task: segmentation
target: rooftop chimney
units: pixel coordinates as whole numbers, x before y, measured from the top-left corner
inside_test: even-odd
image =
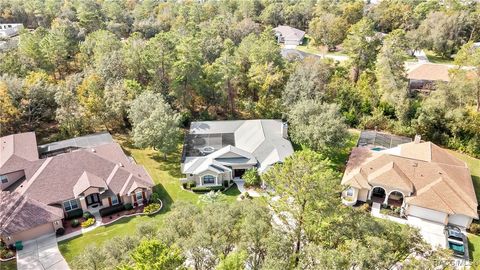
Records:
[[[417,144],[421,142],[421,135],[417,135],[419,134],[415,135],[414,139],[414,143]]]

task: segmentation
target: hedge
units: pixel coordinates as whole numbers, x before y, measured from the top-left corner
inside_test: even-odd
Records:
[[[218,185],[216,186],[204,186],[196,187],[192,188],[192,191],[198,193],[203,193],[211,191],[223,191],[225,189],[222,185]]]
[[[79,218],[83,216],[83,211],[80,207],[79,209],[71,210],[73,211],[66,212],[66,219],[68,220],[76,218]]]
[[[108,216],[121,211],[125,210],[125,206],[122,204],[112,206],[103,208],[99,210],[99,213],[101,217],[103,217]]]

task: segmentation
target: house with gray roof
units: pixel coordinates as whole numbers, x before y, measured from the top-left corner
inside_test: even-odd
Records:
[[[181,171],[187,176],[181,181],[195,181],[197,186],[222,185],[224,181],[231,181],[235,178],[241,178],[245,170],[256,167],[260,174],[276,163],[282,162],[293,153],[293,148],[288,138],[288,126],[280,120],[262,120],[203,121],[199,122],[192,122],[188,134],[186,135],[182,158]]]
[[[288,48],[294,48],[298,45],[302,45],[305,34],[305,31],[288,26],[284,25],[280,25],[273,29],[277,38],[278,43],[282,43]]]
[[[130,203],[135,207],[140,206],[147,202],[152,192],[153,182],[146,170],[127,157],[119,145],[111,140],[104,134],[100,135],[104,140],[92,140],[92,136],[87,137],[91,142],[84,141],[84,139],[56,144],[53,151],[49,151],[47,156],[39,155],[35,134],[31,132],[0,137],[0,238],[8,244],[20,240],[25,241],[46,234],[55,232],[58,228],[63,227],[61,220],[75,212],[81,211],[98,212],[101,208],[112,207],[121,204]],[[41,151],[49,148],[40,148]],[[58,147],[63,144],[64,148]]]

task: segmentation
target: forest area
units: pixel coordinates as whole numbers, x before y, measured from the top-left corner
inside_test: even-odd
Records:
[[[317,149],[339,143],[346,126],[364,129],[377,129],[408,136],[419,134],[425,139],[478,157],[480,153],[480,53],[472,44],[479,39],[480,7],[476,1],[436,0],[422,1],[386,0],[374,5],[359,0],[319,1],[313,0],[291,1],[254,0],[248,1],[121,1],[1,0],[0,5],[0,21],[23,23],[27,29],[20,36],[18,47],[0,53],[0,131],[2,135],[34,129],[49,141],[101,130],[127,131],[149,118],[142,126],[161,129],[150,124],[161,118],[165,125],[185,127],[191,120],[226,119],[281,118],[292,124],[292,138],[296,143],[309,145]],[[452,81],[442,84],[430,96],[409,91],[403,63],[415,49],[430,50],[443,57],[454,59],[455,63],[471,69],[456,69]],[[282,24],[300,28],[315,38],[316,46],[324,46],[331,50],[341,46],[350,59],[344,63],[308,58],[304,62],[282,58],[272,28]],[[167,152],[169,142],[156,143]],[[149,142],[137,133],[138,141]],[[148,94],[141,103],[134,100]]]

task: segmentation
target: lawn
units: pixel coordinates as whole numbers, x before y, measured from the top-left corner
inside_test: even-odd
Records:
[[[427,57],[430,62],[440,64],[454,64],[454,59],[441,56],[438,55],[432,51],[428,50],[424,50]]]
[[[0,270],[15,270],[17,269],[16,264],[16,260],[13,260],[5,262],[0,262]]]
[[[68,240],[59,243],[59,249],[69,264],[71,263],[75,256],[82,252],[83,248],[92,243],[100,245],[105,241],[115,236],[131,234],[135,232],[137,224],[144,222],[154,222],[160,227],[164,219],[175,201],[185,201],[194,203],[198,203],[198,195],[182,189],[178,179],[182,176],[180,172],[180,164],[181,146],[177,152],[168,156],[166,162],[162,155],[151,149],[137,149],[121,138],[117,138],[121,143],[126,153],[132,156],[137,163],[144,166],[157,185],[153,188],[160,194],[165,207],[157,214],[153,216],[140,216],[123,219],[108,226],[103,226],[96,229],[81,236]],[[235,186],[225,192],[228,201],[233,202],[240,193]]]
[[[479,236],[472,234],[468,234],[468,239],[469,255],[471,260],[478,261],[480,258],[480,236]]]

